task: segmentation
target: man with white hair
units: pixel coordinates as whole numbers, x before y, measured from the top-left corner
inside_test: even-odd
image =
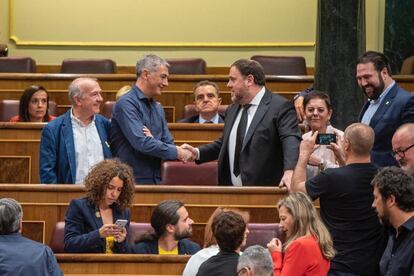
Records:
[[[81,184],[84,178],[88,173],[91,167],[104,159],[112,157],[108,142],[108,138],[110,127],[109,121],[104,117],[98,114],[100,110],[100,105],[102,102],[101,89],[96,79],[88,78],[77,78],[69,85],[69,98],[72,104],[72,108],[45,126],[42,134],[40,148],[40,177],[41,183],[48,184]]]
[[[21,235],[22,223],[22,218],[23,214],[21,205],[16,200],[9,198],[2,198],[0,201],[0,275],[6,276],[11,275],[63,275],[60,269],[51,249],[47,246],[26,238]]]

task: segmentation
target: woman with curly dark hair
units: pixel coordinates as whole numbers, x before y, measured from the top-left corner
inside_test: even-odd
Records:
[[[86,177],[84,182],[86,189],[86,197],[78,199],[73,199],[70,204],[65,216],[65,227],[64,246],[65,252],[82,253],[127,253],[127,231],[129,226],[130,216],[130,211],[128,207],[131,205],[133,199],[135,187],[132,169],[118,159],[107,159],[94,166]],[[127,220],[126,225],[122,227],[114,223],[118,220]]]

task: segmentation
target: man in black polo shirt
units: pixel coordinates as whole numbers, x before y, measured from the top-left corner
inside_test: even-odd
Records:
[[[339,145],[331,145],[342,149],[345,160],[345,166],[337,168],[328,169],[313,178],[306,181],[306,165],[314,148],[317,132],[308,139],[301,142],[299,159],[293,174],[291,190],[307,192],[313,200],[319,198],[321,216],[332,236],[336,255],[331,262],[331,268],[328,275],[379,275],[378,265],[384,246],[384,231],[377,218],[375,212],[371,207],[373,199],[372,190],[370,183],[377,171],[376,167],[370,162],[370,154],[374,140],[374,132],[369,126],[361,123],[355,123],[346,128],[344,135],[344,141]]]
[[[414,178],[399,168],[393,167],[389,167],[381,170],[375,177],[372,182],[374,189],[374,200],[372,205],[376,210],[381,221],[384,225],[392,226],[387,246],[381,259],[380,264],[380,269],[381,275],[414,275]]]

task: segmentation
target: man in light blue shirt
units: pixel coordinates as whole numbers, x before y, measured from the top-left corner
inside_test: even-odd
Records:
[[[386,56],[380,52],[368,51],[359,57],[357,63],[356,77],[359,85],[368,99],[361,112],[359,118],[361,122],[369,125],[375,130],[375,140],[371,155],[372,162],[379,167],[390,166],[396,166],[397,163],[392,153],[391,139],[396,129],[401,125],[405,123],[414,122],[414,96],[410,93],[398,86],[392,78],[389,62]]]

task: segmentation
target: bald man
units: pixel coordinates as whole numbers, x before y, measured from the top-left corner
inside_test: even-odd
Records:
[[[293,174],[291,187],[291,191],[301,191],[307,193],[312,200],[320,199],[320,211],[321,217],[332,236],[334,247],[337,253],[331,263],[331,267],[328,275],[357,275],[378,275],[378,264],[385,245],[384,240],[383,229],[379,222],[376,214],[371,206],[373,199],[371,182],[377,171],[377,167],[371,163],[371,150],[373,146],[375,137],[373,129],[366,124],[356,123],[347,127],[344,133],[344,141],[334,146],[342,147],[345,163],[343,167],[327,169],[316,176],[306,181],[306,169],[307,163],[314,149],[317,132],[301,142],[299,159]]]
[[[69,98],[73,107],[65,113],[46,125],[43,130],[41,138],[40,151],[40,177],[41,183],[48,184],[82,184],[85,177],[91,167],[106,158],[111,158],[111,153],[108,141],[109,137],[110,123],[106,118],[98,114],[100,110],[100,105],[103,100],[101,94],[101,89],[96,79],[88,78],[77,78],[69,85]]]
[[[414,176],[414,123],[408,123],[399,127],[394,134],[392,140],[392,146],[394,158],[396,159],[401,168],[409,174]]]

